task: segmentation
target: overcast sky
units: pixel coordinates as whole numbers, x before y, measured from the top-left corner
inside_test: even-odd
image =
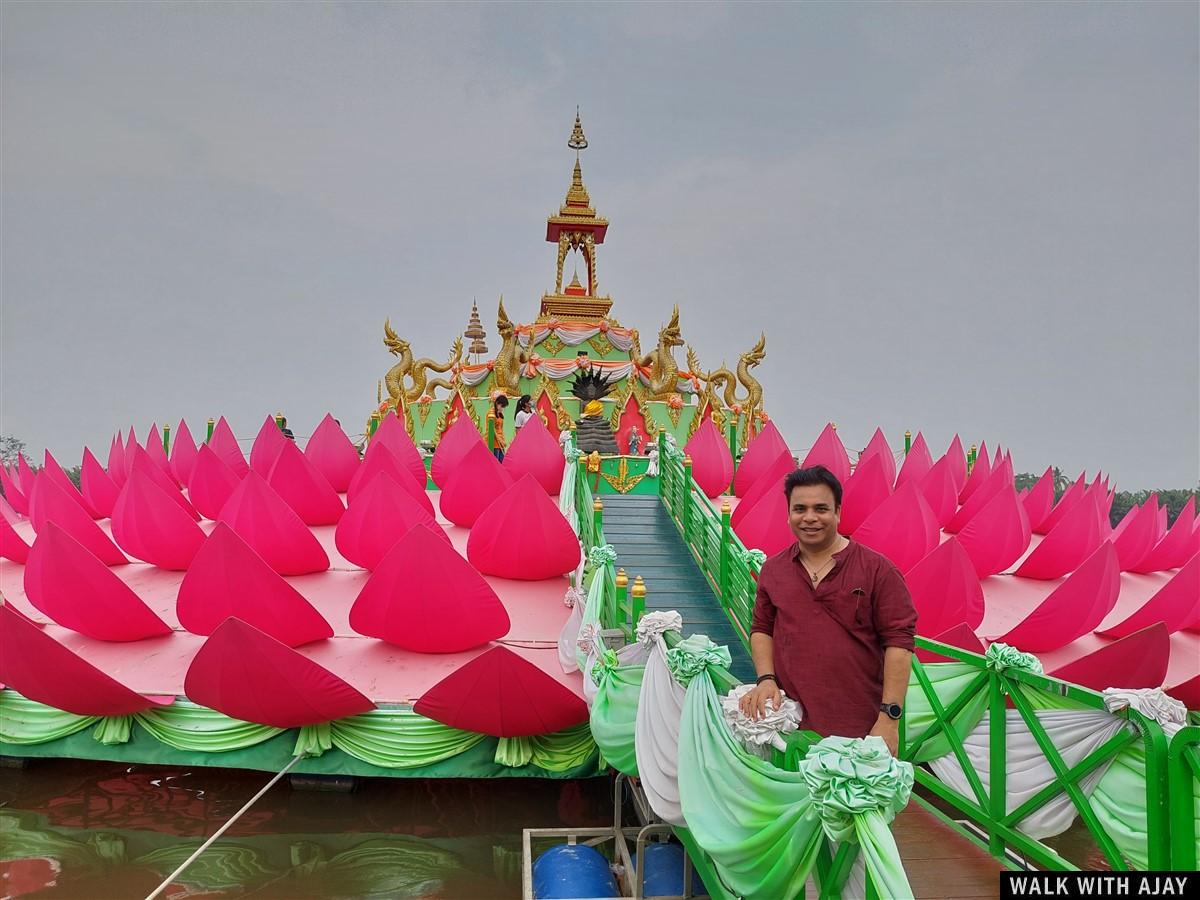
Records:
[[[85,4],[3,3],[0,430],[74,464],[85,443],[104,452],[115,427],[187,419],[198,434],[207,416],[225,414],[241,437],[252,438],[265,414],[282,409],[301,436],[328,410],[356,431],[374,405],[376,383],[392,362],[380,339],[387,315],[419,355],[443,357],[477,297],[495,350],[494,305],[502,292],[511,317],[530,322],[554,277],[554,247],[544,242],[544,220],[563,200],[574,158],[565,145],[578,103],[589,140],[583,172],[597,210],[613,223],[597,260],[600,289],[614,298],[614,315],[650,339],[678,302],[684,334],[708,369],[730,362],[766,331],[768,357],[759,370],[769,409],[794,448],[806,448],[829,419],[849,446],[862,448],[878,424],[899,447],[904,429],[923,430],[937,454],[954,434],[1011,447],[1018,471],[1104,469],[1126,488],[1194,486],[1198,473],[1198,5],[1187,3],[693,5]]]

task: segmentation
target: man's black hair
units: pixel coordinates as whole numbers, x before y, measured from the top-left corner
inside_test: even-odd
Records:
[[[840,508],[842,502],[843,490],[841,483],[833,473],[822,465],[816,465],[805,468],[796,469],[786,477],[784,484],[784,491],[790,505],[791,495],[794,487],[824,485],[830,488],[834,498],[834,506],[835,510]]]

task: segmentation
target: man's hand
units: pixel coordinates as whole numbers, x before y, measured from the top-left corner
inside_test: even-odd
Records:
[[[779,709],[782,701],[782,695],[778,684],[772,679],[766,679],[744,695],[741,699],[739,705],[742,712],[748,717],[756,721],[763,718],[767,711],[766,704],[769,700],[775,709]]]
[[[893,756],[898,756],[899,735],[898,720],[893,719],[885,713],[880,712],[874,727],[870,731],[869,736],[878,736],[882,738]]]

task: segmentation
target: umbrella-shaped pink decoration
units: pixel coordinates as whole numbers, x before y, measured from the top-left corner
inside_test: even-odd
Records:
[[[1170,638],[1163,623],[1157,623],[1116,641],[1105,647],[1047,673],[1048,676],[1099,691],[1109,687],[1119,687],[1127,689],[1152,688],[1161,686],[1166,675],[1170,652]]]
[[[299,575],[325,571],[330,567],[328,557],[317,539],[297,515],[257,473],[249,472],[234,491],[220,512],[218,520],[226,523],[280,575]]]
[[[841,534],[850,535],[864,522],[871,513],[891,495],[893,479],[889,477],[883,457],[877,453],[863,461],[860,461],[854,473],[845,485],[838,529]]]
[[[126,585],[100,560],[53,522],[47,522],[31,548],[24,572],[24,585],[26,596],[34,607],[62,626],[99,640],[120,642],[133,641],[170,633],[171,629]]]
[[[170,469],[176,481],[181,485],[190,485],[191,477],[198,453],[194,439],[185,421],[181,419],[173,439],[170,457]]]
[[[39,473],[40,477],[49,478],[68,496],[77,503],[94,520],[102,517],[85,499],[68,477],[48,449],[44,453],[44,465]]]
[[[111,442],[107,463],[107,473],[117,487],[119,488],[123,485],[126,475],[126,469],[124,456],[125,450],[121,433],[119,429]]]
[[[1096,498],[1086,498],[1075,506],[1026,558],[1014,573],[1019,576],[1044,580],[1058,578],[1076,569],[1086,559],[1094,553],[1104,539],[1100,522],[1102,514],[1097,508]]]
[[[374,451],[385,446],[423,491],[427,486],[427,473],[421,454],[409,435],[404,425],[393,411],[388,411],[369,440],[365,460],[368,460]]]
[[[855,532],[854,539],[884,555],[903,572],[906,572],[938,546],[940,533],[935,515],[911,481],[881,504]]]
[[[943,457],[947,459],[956,493],[962,492],[967,480],[967,468],[966,457],[960,437],[956,433]]]
[[[1031,539],[1031,530],[1024,508],[1011,487],[1004,487],[985,507],[976,514],[958,534],[958,540],[972,561],[978,576],[984,577],[1004,572],[1018,560],[1028,547]]]
[[[283,434],[273,417],[268,414],[260,428],[252,445],[249,460],[250,469],[258,473],[262,478],[267,478],[277,456],[284,445],[292,443]]]
[[[32,491],[30,520],[35,530],[39,534],[52,523],[64,531],[106,565],[111,566],[129,563],[116,545],[78,504],[50,479],[39,475]]]
[[[1023,505],[1034,533],[1042,533],[1036,529],[1052,511],[1054,500],[1054,486],[1053,467],[1048,467],[1033,488],[1026,493],[1022,500]]]
[[[473,526],[481,513],[498,497],[507,491],[514,483],[511,476],[481,441],[473,444],[454,469],[448,483],[443,489],[439,498],[439,507],[442,515],[454,524],[469,528]]]
[[[856,469],[861,467],[866,461],[874,457],[880,458],[884,473],[888,481],[889,489],[895,482],[897,477],[894,453],[881,428],[877,428],[864,451],[859,457]]]
[[[478,518],[468,537],[467,557],[473,566],[483,574],[519,580],[536,581],[572,572],[580,562],[581,552],[578,539],[556,505],[531,475],[525,475],[486,509]]]
[[[123,716],[173,702],[173,697],[143,696],[131,690],[63,646],[10,606],[0,604],[0,681],[30,700],[79,716]]]
[[[1082,473],[1079,477],[1064,493],[1049,513],[1037,526],[1034,530],[1035,533],[1044,535],[1049,533],[1055,526],[1083,500],[1087,490],[1086,473]]]
[[[285,729],[326,722],[366,712],[375,707],[370,699],[332,672],[267,634],[237,618],[228,618],[218,627],[195,655],[185,676],[184,691],[190,700],[239,720]]]
[[[6,466],[0,465],[0,485],[6,498],[11,505],[19,514],[28,516],[29,511],[28,498],[20,489],[17,483],[17,479],[10,474]]]
[[[526,474],[532,475],[548,495],[555,496],[559,492],[564,473],[564,459],[562,449],[546,427],[539,416],[534,415],[517,432],[505,454],[503,466],[515,482]]]
[[[113,538],[126,553],[166,570],[182,571],[187,569],[205,539],[204,531],[159,487],[135,465],[114,506],[111,523]]]
[[[1190,710],[1200,710],[1200,673],[1188,680],[1164,689],[1167,694],[1183,703]]]
[[[1097,632],[1108,637],[1123,637],[1157,622],[1162,622],[1169,633],[1174,633],[1200,620],[1200,555],[1196,555],[1135,612],[1117,624]]]
[[[346,510],[339,496],[320,472],[291,441],[284,438],[284,444],[279,448],[267,477],[268,483],[298,515],[304,523],[311,526],[336,524]]]
[[[188,495],[195,508],[206,518],[212,520],[217,519],[223,507],[240,483],[238,476],[222,461],[208,443],[200,445],[189,483]]]
[[[909,481],[915,481],[919,483],[933,466],[933,460],[927,444],[922,433],[918,431],[909,450],[904,459],[896,478],[895,488],[898,488]]]
[[[177,505],[194,521],[198,521],[202,517],[192,504],[177,487],[172,476],[168,475],[159,468],[141,447],[133,447],[133,462],[129,473],[130,477],[134,471],[140,471],[158,486],[169,499]]]
[[[397,479],[410,480],[406,474],[395,475],[386,471],[378,474],[351,503],[339,522],[335,534],[335,542],[340,554],[354,564],[367,569],[374,569],[394,545],[415,526],[424,525],[437,530],[448,543],[449,539],[438,526],[432,515],[425,507],[421,506]]]
[[[178,482],[171,468],[163,440],[162,434],[158,429],[157,423],[153,423],[148,434],[144,450],[157,467],[169,478]]]
[[[958,489],[955,487],[953,457],[943,456],[932,467],[922,480],[916,483],[919,491],[934,514],[940,528],[954,516],[958,506]]]
[[[1181,567],[1195,553],[1200,550],[1200,546],[1194,546],[1192,535],[1195,523],[1195,497],[1190,497],[1168,532],[1137,565],[1133,567],[1133,571],[1144,573]]]
[[[684,454],[692,459],[692,476],[705,495],[711,498],[717,497],[727,490],[733,475],[733,465],[728,446],[721,434],[709,418],[705,418],[685,446]]]
[[[224,523],[218,523],[196,555],[179,589],[176,609],[181,625],[193,634],[210,635],[224,620],[235,616],[290,647],[332,637],[333,631],[329,624],[312,605]]]
[[[1111,543],[1105,542],[1081,565],[1020,622],[998,640],[1011,644],[1026,652],[1038,653],[1057,649],[1094,630],[1115,606],[1120,590],[1120,572],[1116,554]]]
[[[382,472],[386,472],[423,508],[432,516],[434,511],[433,505],[426,491],[425,484],[415,481],[410,470],[402,465],[385,445],[377,445],[373,451],[369,452],[351,481],[347,494],[348,503],[353,504],[364,489]]]
[[[796,538],[790,529],[787,499],[781,490],[762,494],[732,529],[746,547],[760,550],[770,556],[780,552],[796,542]],[[739,505],[739,511],[746,505],[748,500]]]
[[[918,628],[922,636],[938,635],[957,624],[965,622],[972,628],[977,628],[984,617],[984,597],[981,585],[970,558],[959,544],[956,537],[945,541],[918,563],[904,576],[918,614]]]
[[[1002,458],[994,465],[990,474],[984,482],[978,487],[944,527],[947,532],[957,533],[1001,491],[1013,492],[1014,477],[1010,461]]]
[[[981,655],[985,654],[985,648],[970,626],[964,623],[959,624],[935,636],[932,640]],[[921,663],[926,664],[944,662],[958,662],[958,660],[929,651],[918,647],[915,654]]]
[[[0,557],[6,558],[20,564],[25,564],[28,558],[29,548],[25,541],[15,530],[12,525],[6,517],[0,517]]]
[[[378,638],[408,650],[425,653],[456,653],[502,638],[510,629],[510,618],[498,596],[479,573],[449,545],[438,531],[419,525],[397,542],[375,569],[352,606],[349,619],[351,627],[359,634]]]
[[[23,454],[18,454],[16,469],[17,467],[18,485],[21,492],[25,497],[30,498],[32,494],[35,477],[35,473],[29,465]]]
[[[760,477],[767,472],[782,454],[791,455],[787,444],[772,420],[768,421],[760,433],[751,440],[737,468],[734,479],[734,493],[738,498],[743,498]]]
[[[223,415],[217,422],[214,428],[213,434],[208,444],[218,456],[241,480],[249,470],[249,466],[231,429]]]
[[[305,456],[325,477],[337,493],[345,493],[348,489],[351,481],[360,464],[360,459],[357,449],[334,419],[331,414],[326,414],[313,433],[304,449]]]
[[[986,442],[981,442],[975,461],[971,468],[966,481],[959,494],[959,503],[964,504],[983,484],[988,478],[991,473],[992,466],[989,460]]]
[[[849,478],[851,469],[847,452],[832,423],[828,423],[822,431],[801,464],[801,469],[817,465],[824,465],[844,485]]]
[[[101,518],[110,517],[120,489],[116,485],[89,449],[84,447],[83,456],[80,474],[81,492],[86,502]]]
[[[586,721],[589,714],[585,702],[551,676],[505,647],[497,646],[480,655],[445,678],[426,692],[413,707],[414,712],[454,728],[501,737],[518,737],[554,733]]]
[[[775,494],[782,498],[786,476],[796,469],[795,461],[788,450],[784,450],[766,467],[751,486],[733,511],[730,523],[736,527],[747,514],[756,506],[764,495]],[[786,509],[786,499],[784,503]]]
[[[443,434],[435,450],[430,469],[430,474],[434,483],[440,487],[445,487],[454,468],[473,443],[483,443],[482,437],[467,416],[461,414]]]
[[[1122,571],[1131,571],[1149,554],[1162,535],[1158,528],[1160,521],[1157,494],[1153,494],[1139,509],[1119,536],[1114,536],[1114,543]]]

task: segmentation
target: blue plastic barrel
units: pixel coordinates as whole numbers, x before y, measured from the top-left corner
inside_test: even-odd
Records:
[[[533,893],[536,900],[566,900],[571,897],[577,900],[592,900],[596,898],[619,898],[620,894],[607,859],[591,846],[577,845],[557,845],[542,853],[533,864]]]
[[[662,896],[681,896],[684,892],[684,869],[686,858],[683,848],[679,844],[669,843],[652,843],[645,847],[644,880],[643,896],[648,898]],[[635,854],[633,858],[634,871],[636,872],[637,859]]]

